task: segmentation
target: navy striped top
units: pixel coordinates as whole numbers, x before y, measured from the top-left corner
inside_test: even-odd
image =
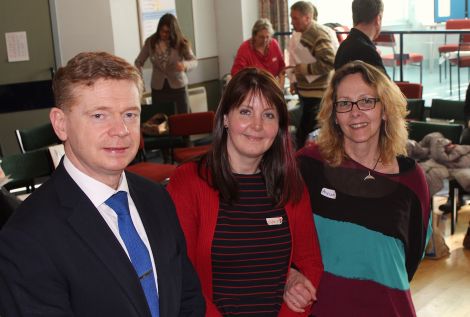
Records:
[[[277,316],[283,301],[283,292],[291,254],[291,235],[288,223],[287,215],[284,208],[276,208],[272,199],[268,197],[265,183],[261,173],[252,175],[236,175],[239,182],[239,200],[232,205],[220,201],[219,212],[212,247],[213,293],[213,301],[224,316],[240,315],[255,316]]]

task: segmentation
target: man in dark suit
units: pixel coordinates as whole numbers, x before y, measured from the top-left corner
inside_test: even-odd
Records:
[[[173,203],[164,188],[140,177],[123,171],[136,154],[140,139],[140,102],[142,83],[138,70],[122,59],[106,53],[81,53],[68,62],[66,66],[59,69],[53,80],[56,107],[51,110],[50,118],[56,133],[64,143],[65,156],[50,180],[33,193],[18,209],[0,233],[0,313],[3,317],[14,316],[159,316],[163,317],[186,316],[204,316],[205,306],[197,276],[186,254],[185,240],[178,222]]]
[[[380,34],[384,7],[382,0],[354,0],[352,3],[352,13],[354,26],[351,30],[348,36],[340,45],[335,57],[334,68],[338,69],[350,61],[359,60],[363,61],[376,67],[388,76],[381,57],[377,50],[373,41]]]

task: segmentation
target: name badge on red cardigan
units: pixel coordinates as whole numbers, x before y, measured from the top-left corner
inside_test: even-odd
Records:
[[[282,216],[280,217],[266,218],[266,220],[267,224],[271,226],[276,225],[281,225],[283,222],[283,218]]]

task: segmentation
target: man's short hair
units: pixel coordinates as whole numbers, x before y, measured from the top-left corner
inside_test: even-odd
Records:
[[[384,7],[382,0],[354,0],[352,3],[352,7],[353,25],[357,25],[361,23],[370,24],[379,14],[383,13]]]
[[[313,5],[313,4],[307,1],[297,1],[290,7],[291,11],[295,11],[294,10],[299,12],[304,16],[308,15],[312,17],[315,21],[316,20],[314,17],[314,12],[316,12],[316,8]]]
[[[63,67],[59,68],[53,79],[53,89],[55,102],[55,106],[63,109],[68,107],[73,101],[73,88],[82,85],[92,87],[98,79],[120,80],[128,80],[134,82],[139,91],[140,96],[143,90],[143,83],[141,75],[137,68],[121,58],[105,52],[84,52],[76,55]]]

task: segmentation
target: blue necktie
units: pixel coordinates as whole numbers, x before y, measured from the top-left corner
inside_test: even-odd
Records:
[[[159,304],[157,290],[150,257],[149,253],[145,245],[139,236],[131,219],[128,203],[127,193],[124,191],[119,191],[106,200],[105,204],[112,208],[116,213],[118,217],[118,224],[120,236],[124,242],[130,257],[132,263],[139,278],[140,282],[145,294],[146,298],[152,317],[159,317]]]

